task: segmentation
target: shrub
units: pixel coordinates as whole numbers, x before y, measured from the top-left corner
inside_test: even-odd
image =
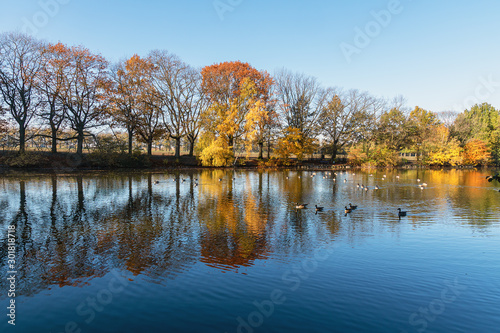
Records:
[[[45,166],[49,163],[49,159],[45,156],[36,153],[30,152],[25,152],[25,153],[8,156],[4,157],[1,162],[9,167],[18,168],[41,167]]]

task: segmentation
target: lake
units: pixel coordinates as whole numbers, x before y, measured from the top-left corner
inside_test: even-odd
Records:
[[[1,243],[0,332],[389,332],[500,332],[500,184],[487,182],[485,177],[493,171],[470,170],[418,170],[334,171],[184,170],[165,173],[96,173],[51,175],[37,174],[11,174],[0,177],[0,239]],[[9,322],[9,305],[15,300],[15,328]],[[359,206],[348,215],[343,211],[349,203]],[[296,202],[309,204],[307,209],[295,209]],[[407,216],[398,217],[398,207],[407,212]],[[15,298],[8,295],[14,285]],[[325,208],[316,213],[315,204]],[[12,243],[16,250],[8,252]]]

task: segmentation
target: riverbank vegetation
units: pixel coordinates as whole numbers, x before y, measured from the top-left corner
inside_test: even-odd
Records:
[[[352,165],[364,167],[390,167],[408,163],[431,166],[498,165],[500,161],[500,111],[485,101],[460,112],[437,112],[419,107],[408,107],[401,96],[388,100],[354,89],[347,90],[336,87],[324,87],[313,77],[282,69],[272,75],[241,61],[229,61],[196,69],[166,50],[156,50],[143,57],[136,55],[113,64],[82,46],[47,43],[19,33],[3,33],[0,37],[0,149],[17,150],[16,154],[1,154],[0,164],[15,167],[49,166],[59,153],[73,153],[72,164],[93,167],[150,167],[158,164],[155,155],[174,155],[162,161],[165,165],[182,164],[184,155],[202,165],[219,167],[245,164],[248,157],[253,156],[263,165],[273,166],[298,164],[314,156],[323,163],[347,162]],[[52,153],[34,154],[33,150]]]

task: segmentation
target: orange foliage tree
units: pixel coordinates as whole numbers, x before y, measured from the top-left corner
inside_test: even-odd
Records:
[[[489,153],[487,145],[484,141],[477,139],[472,139],[464,146],[463,157],[463,163],[466,165],[475,165],[486,164],[491,156],[490,151]]]
[[[153,67],[151,63],[146,59],[142,59],[138,55],[134,55],[129,59],[116,65],[112,70],[112,85],[109,86],[109,98],[110,104],[108,110],[113,118],[113,125],[123,126],[126,129],[128,137],[128,151],[131,155],[133,144],[133,138],[140,126],[145,127],[144,122],[147,123],[144,118],[148,112],[144,110],[150,110],[143,101],[149,89],[151,91],[151,74]],[[142,128],[141,133],[149,132]],[[146,139],[142,139],[147,141],[148,135],[145,135]]]
[[[245,127],[248,113],[255,107],[255,103],[259,102],[265,104],[269,101],[270,91],[272,80],[268,73],[263,71],[261,72],[247,64],[239,61],[226,62],[205,67],[202,70],[202,88],[209,100],[210,105],[204,116],[206,130],[216,133],[216,136],[222,138],[231,150],[234,146],[234,140],[239,138],[249,129]],[[254,118],[253,123],[259,123]],[[259,112],[263,110],[260,107]]]
[[[87,49],[80,46],[72,47],[68,47],[62,44],[57,45],[60,56],[60,61],[64,61],[64,76],[63,85],[61,91],[61,99],[67,111],[68,120],[72,129],[76,132],[77,142],[77,154],[81,155],[83,152],[83,144],[85,136],[89,136],[89,129],[102,125],[106,116],[105,110],[107,101],[106,92],[109,88],[110,81],[107,70],[108,63],[102,56],[92,53]]]
[[[66,48],[62,43],[50,44],[45,46],[42,51],[42,56],[43,62],[38,82],[38,88],[41,94],[43,102],[43,109],[39,116],[50,126],[51,149],[52,153],[56,153],[57,149],[58,133],[66,117],[66,109],[62,100],[62,92],[65,79],[65,67],[67,64],[65,54]]]

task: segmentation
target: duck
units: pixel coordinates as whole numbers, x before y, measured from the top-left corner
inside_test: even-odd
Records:
[[[417,180],[417,182],[420,182],[421,181],[418,177]]]
[[[423,184],[422,182],[422,186],[427,186],[428,184],[424,182]]]
[[[379,186],[377,184],[375,187],[375,190],[378,190],[379,188]]]
[[[345,207],[345,214],[348,215],[346,214],[351,213],[352,209],[347,207],[346,205]]]
[[[160,182],[158,180],[153,183],[155,184],[159,184]]]
[[[396,175],[396,179],[399,179],[401,177],[398,175]]]
[[[402,211],[401,208],[398,208],[398,215],[399,217],[403,217],[407,215],[407,212],[406,211]]]
[[[307,208],[307,205],[309,204],[302,204],[296,203],[296,204],[295,208],[298,209],[303,209]]]
[[[323,211],[324,207],[322,207],[315,205],[315,210],[318,211]]]
[[[358,189],[360,186],[359,182],[356,186]]]
[[[347,179],[344,179],[344,183],[348,182],[347,181]]]
[[[419,184],[419,187],[422,191],[424,188],[424,186]]]
[[[364,188],[365,191],[368,191],[369,189],[366,185]]]
[[[218,178],[218,181],[221,182],[222,180],[222,178]]]
[[[352,210],[356,209],[358,206],[356,205],[352,205],[350,202],[349,204],[349,208]]]

